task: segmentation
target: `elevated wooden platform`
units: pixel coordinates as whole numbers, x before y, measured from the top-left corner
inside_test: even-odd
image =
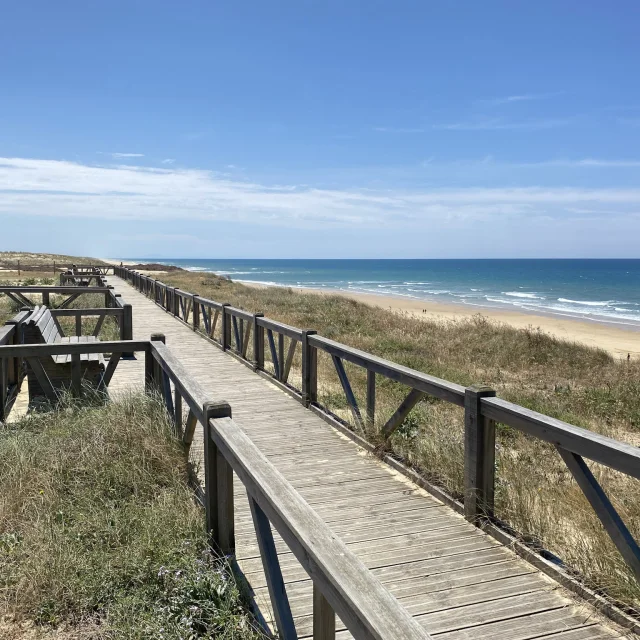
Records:
[[[148,339],[151,333],[161,333],[188,371],[216,398],[230,402],[234,420],[313,508],[433,636],[447,640],[486,639],[530,640],[535,638],[587,640],[621,637],[619,632],[604,621],[592,609],[435,498],[369,454],[283,392],[216,347],[119,278],[111,275],[108,280],[133,308],[133,339]],[[237,559],[254,592],[256,601],[267,621],[271,620],[270,604],[250,512],[241,482],[235,482]],[[276,534],[282,569],[299,637],[312,637],[312,582]],[[111,382],[112,394],[143,385],[144,359],[122,361]],[[191,452],[202,457],[202,435],[198,430]],[[344,630],[338,638],[352,637]]]

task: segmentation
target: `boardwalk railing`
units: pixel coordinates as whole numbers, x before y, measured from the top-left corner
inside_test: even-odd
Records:
[[[498,422],[554,445],[613,542],[636,577],[640,581],[640,548],[584,459],[588,459],[636,478],[640,478],[640,449],[497,398],[495,391],[487,387],[465,387],[418,371],[320,336],[315,331],[298,329],[276,321],[182,291],[177,294],[172,287],[126,268],[115,267],[115,273],[142,291],[153,291],[152,298],[161,306],[189,324],[257,372],[265,376],[331,424],[344,430],[345,422],[318,403],[318,350],[331,356],[356,429],[363,432],[365,423],[374,424],[376,405],[376,377],[380,376],[407,386],[408,394],[380,431],[387,440],[404,421],[413,407],[427,395],[464,408],[464,503],[461,508],[468,520],[481,527],[496,521],[494,510],[495,472],[495,426]],[[363,368],[367,375],[365,413],[361,410],[344,366],[344,361]],[[301,386],[297,390],[288,380],[298,341],[301,346]],[[175,313],[175,295],[194,301],[191,308],[199,310],[191,315]],[[265,370],[265,332],[273,371]],[[250,333],[253,332],[253,359],[247,359]],[[220,338],[215,335],[216,324],[220,325]]]
[[[297,636],[277,554],[271,526],[275,528],[313,581],[313,614],[314,638],[325,640],[335,639],[336,613],[356,639],[369,640],[427,640],[430,636],[382,585],[365,566],[329,528],[232,420],[230,405],[223,401],[212,400],[164,343],[164,336],[157,334],[149,341],[131,341],[65,344],[0,346],[0,363],[70,353],[72,361],[79,362],[82,354],[107,351],[112,355],[104,375],[106,388],[123,352],[145,352],[145,390],[149,393],[160,393],[175,424],[177,434],[188,448],[192,441],[197,423],[203,425],[206,526],[212,545],[226,556],[235,552],[233,472],[246,487],[277,629],[282,640],[294,640]],[[73,387],[78,394],[81,390],[80,379],[75,379]],[[189,410],[183,427],[183,403]]]
[[[95,274],[108,275],[114,273],[114,266],[108,265],[77,265],[69,263],[52,261],[52,263],[29,264],[19,260],[14,262],[6,261],[0,261],[0,265],[6,270],[22,272],[23,271],[33,271],[46,272],[51,270],[54,275],[59,271],[68,270],[74,268],[80,274]]]
[[[16,356],[5,358],[0,358],[0,422],[5,421],[7,415],[15,398],[20,390],[25,374],[22,358]],[[24,319],[29,315],[29,311],[22,311],[0,328],[0,347],[15,345],[20,343],[21,339],[19,328]]]
[[[70,273],[62,272],[59,277],[59,282],[60,286],[72,285],[79,286],[88,286],[93,284],[95,286],[102,287],[106,286],[106,275],[89,273],[85,274],[76,272]]]
[[[132,308],[130,304],[125,304],[119,294],[115,294],[111,286],[91,287],[63,286],[0,286],[0,295],[5,295],[12,300],[17,307],[32,309],[40,303],[50,308],[54,318],[65,317],[76,317],[76,336],[82,335],[82,318],[94,316],[97,320],[92,335],[97,336],[100,332],[106,317],[113,317],[119,328],[121,340],[131,340],[133,335],[132,322]],[[68,309],[69,305],[82,296],[87,294],[93,294],[104,295],[105,308]],[[65,298],[56,305],[52,305],[52,296],[60,296]],[[62,328],[58,325],[59,332],[64,335]],[[40,299],[34,301],[33,296]]]

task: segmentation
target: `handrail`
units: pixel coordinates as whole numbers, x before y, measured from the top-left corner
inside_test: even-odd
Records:
[[[464,450],[464,512],[467,519],[479,526],[494,520],[495,454],[495,423],[500,422],[554,444],[572,474],[635,576],[640,580],[640,549],[596,479],[583,461],[583,456],[640,479],[640,449],[605,437],[497,398],[494,390],[484,387],[467,387],[423,373],[318,335],[313,331],[303,330],[222,304],[205,300],[191,293],[194,303],[193,330],[201,331],[198,304],[211,305],[222,317],[222,340],[213,339],[214,326],[205,327],[205,334],[225,351],[232,349],[231,328],[228,318],[250,322],[245,335],[234,325],[235,348],[231,353],[260,374],[268,377],[308,407],[312,406],[321,417],[341,429],[345,423],[318,404],[317,353],[320,349],[331,356],[353,417],[355,428],[364,432],[365,423],[374,424],[376,403],[376,375],[380,375],[410,387],[410,392],[380,431],[387,440],[403,422],[414,406],[427,394],[464,408],[465,445]],[[366,369],[366,415],[362,415],[342,361],[350,362]],[[302,387],[299,391],[288,385],[288,376],[298,342],[302,348]],[[116,267],[115,272],[141,290],[146,277],[125,268]],[[268,335],[269,349],[274,370],[272,375],[265,370],[265,330]],[[253,360],[248,360],[247,347],[249,331],[253,330]],[[170,295],[166,295],[161,307],[176,313],[170,306]],[[285,336],[290,339],[288,354],[285,359]],[[277,345],[272,333],[278,332]],[[188,322],[189,314],[184,314],[183,320]],[[166,294],[173,288],[166,286]]]
[[[99,341],[93,342],[71,343],[31,344],[9,345],[0,347],[0,358],[21,357],[40,357],[57,355],[109,353],[144,351],[148,349],[149,340],[122,340],[120,341]]]
[[[25,293],[55,293],[60,294],[93,293],[108,293],[110,290],[108,286],[100,287],[84,287],[80,288],[76,286],[40,286],[36,285],[32,286],[22,285],[20,286],[0,286],[0,293],[10,293],[14,292]]]
[[[259,316],[256,321],[258,325],[267,329],[270,329],[286,336],[297,340],[301,340],[303,331],[295,327],[276,321],[269,318]]]
[[[481,416],[504,424],[555,445],[636,478],[640,479],[640,448],[616,440],[600,434],[545,415],[498,398],[481,398]]]
[[[335,341],[316,335],[310,335],[308,339],[310,346],[321,349],[326,352],[358,365],[365,367],[369,370],[428,394],[459,406],[464,406],[465,387],[418,371]]]
[[[208,459],[222,456],[244,484],[250,498],[252,514],[261,551],[273,544],[270,528],[259,526],[264,516],[276,529],[313,581],[314,592],[319,591],[323,597],[318,608],[318,598],[314,596],[314,616],[322,620],[322,608],[330,607],[331,613],[335,612],[356,639],[397,640],[426,640],[432,637],[399,603],[359,559],[316,513],[251,440],[229,417],[208,420]],[[295,629],[291,635],[285,635],[293,624],[288,603],[281,598],[274,606],[276,619],[280,618],[280,633],[283,638],[295,637]],[[267,559],[261,552],[271,594],[282,580],[277,554]],[[223,488],[219,486],[220,495],[214,496],[216,505],[233,498],[233,487],[228,485]],[[221,533],[231,525],[227,522],[222,522],[218,513],[217,530]],[[325,628],[317,637],[329,637]],[[216,462],[217,472],[221,476],[220,462]],[[335,615],[329,624],[335,625]]]

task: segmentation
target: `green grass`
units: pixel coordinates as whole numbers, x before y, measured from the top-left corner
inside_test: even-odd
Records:
[[[187,484],[187,472],[183,447],[172,435],[170,423],[159,401],[139,394],[104,406],[81,408],[73,404],[48,413],[38,414],[0,430],[0,613],[17,624],[29,619],[40,628],[90,629],[96,638],[260,638],[244,605],[240,589],[224,562],[211,556],[207,550],[203,513]]]

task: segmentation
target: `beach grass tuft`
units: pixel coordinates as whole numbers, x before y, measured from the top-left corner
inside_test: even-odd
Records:
[[[172,436],[172,427],[160,400],[143,395],[129,395],[103,406],[80,406],[71,400],[52,412],[36,414],[0,429],[0,608],[5,625],[9,625],[15,638],[26,629],[46,635],[47,628],[73,632],[69,637],[81,637],[84,629],[91,638],[261,638],[244,604],[240,588],[224,560],[212,556],[208,550],[203,511],[194,501],[188,482],[185,456],[181,443]]]

